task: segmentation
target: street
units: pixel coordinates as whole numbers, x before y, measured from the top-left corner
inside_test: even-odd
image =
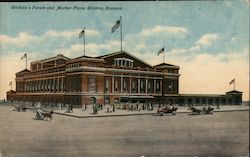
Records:
[[[54,114],[52,122],[43,120],[34,120],[35,115],[32,111],[24,112],[20,112],[12,111],[13,107],[11,106],[0,105],[0,155],[4,157],[81,157],[131,157],[152,157],[181,156],[185,157],[202,156],[206,157],[231,156],[245,156],[249,155],[249,111],[226,112],[216,113],[212,115],[197,115],[181,114],[173,116],[161,116],[143,115],[137,116],[115,117],[77,118]]]

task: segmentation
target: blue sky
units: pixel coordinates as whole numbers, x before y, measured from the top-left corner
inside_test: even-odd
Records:
[[[32,3],[1,3],[0,10],[0,17],[1,25],[0,30],[1,50],[0,55],[1,61],[0,66],[1,80],[1,87],[0,99],[9,87],[8,84],[9,80],[14,80],[15,72],[24,68],[25,63],[19,59],[23,54],[28,52],[29,61],[53,56],[59,53],[63,54],[69,57],[77,57],[82,55],[82,40],[77,37],[79,33],[84,26],[86,29],[86,54],[90,56],[96,56],[118,51],[120,47],[120,29],[111,35],[111,28],[122,15],[123,39],[123,49],[148,62],[149,64],[154,65],[162,62],[162,56],[157,56],[157,52],[164,46],[166,49],[166,61],[173,64],[180,65],[182,76],[180,80],[180,91],[184,93],[222,93],[232,88],[228,86],[228,82],[234,77],[238,82],[238,89],[244,92],[244,99],[249,99],[248,94],[249,88],[245,88],[249,83],[249,72],[248,68],[249,62],[249,2],[246,0],[239,1],[185,1],[153,2],[71,2],[52,3],[50,2]],[[59,10],[17,9],[10,9],[14,6],[31,7],[36,6],[43,7],[64,6],[73,7],[75,6],[88,8],[88,6],[99,7],[103,7],[104,10]],[[105,6],[117,7],[121,7],[121,10],[105,10]],[[5,65],[17,65],[6,72]],[[195,86],[192,79],[195,74],[196,81]],[[218,87],[211,84],[225,84]],[[197,74],[208,70],[208,72],[200,75]],[[3,79],[3,74],[7,75]],[[213,70],[210,74],[211,67]]]

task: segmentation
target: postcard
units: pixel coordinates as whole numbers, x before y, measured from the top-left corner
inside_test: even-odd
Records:
[[[10,2],[0,3],[0,143],[0,157],[76,157],[80,156],[93,157],[216,157],[224,156],[243,157],[249,156],[249,5],[249,0],[239,0],[237,1],[147,1],[63,2]]]

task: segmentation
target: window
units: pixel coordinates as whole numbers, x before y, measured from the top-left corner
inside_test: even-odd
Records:
[[[127,91],[127,81],[128,80],[124,79],[124,91]]]
[[[92,76],[90,76],[89,79],[89,91],[91,92],[95,92],[96,90],[96,77]]]
[[[114,58],[114,65],[118,66],[127,67],[133,67],[133,60],[123,57],[124,58]]]
[[[151,90],[151,82],[148,82],[148,89]]]
[[[118,82],[119,81],[115,80],[115,91],[118,91]]]
[[[110,79],[106,78],[105,87],[105,91],[108,91],[109,89],[109,80]]]

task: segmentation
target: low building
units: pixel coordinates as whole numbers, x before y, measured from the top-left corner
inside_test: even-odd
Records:
[[[26,69],[17,73],[16,74],[16,91],[7,92],[7,100],[29,103],[34,105],[39,102],[46,106],[47,105],[69,104],[78,107],[82,106],[84,104],[105,104],[128,103],[161,104],[170,104],[168,103],[183,105],[198,104],[196,105],[207,104],[213,105],[218,104],[242,104],[242,92],[236,91],[231,91],[221,95],[209,94],[200,95],[196,94],[179,94],[179,80],[180,76],[179,71],[180,67],[178,66],[165,63],[153,66],[134,56],[124,51],[117,52],[96,57],[83,56],[71,59],[60,54],[54,57],[32,62],[31,61],[30,70]]]

